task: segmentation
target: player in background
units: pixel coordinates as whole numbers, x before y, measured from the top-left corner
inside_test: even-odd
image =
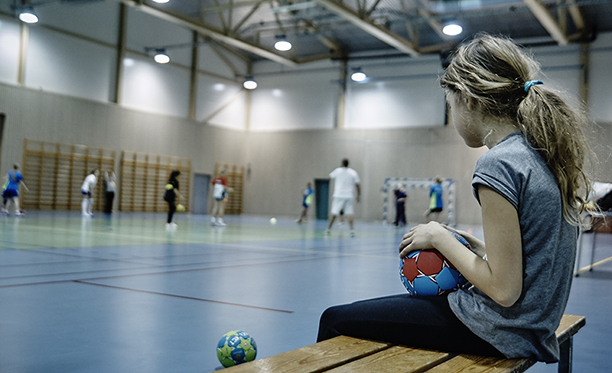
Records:
[[[442,182],[442,178],[436,175],[435,179],[435,183],[430,187],[429,200],[430,201],[428,210],[425,211],[425,217],[430,221],[438,221],[439,215],[443,208],[443,199],[442,197],[443,193]],[[432,218],[429,217],[433,214]]]
[[[351,238],[355,235],[354,230],[354,203],[359,202],[360,196],[360,180],[357,172],[353,169],[348,167],[349,163],[349,159],[342,159],[342,166],[335,169],[330,173],[329,177],[334,180],[334,191],[331,212],[331,216],[325,234],[329,234],[332,226],[337,216],[338,216],[342,210],[347,217],[349,222]]]
[[[173,170],[170,175],[165,188],[164,200],[168,203],[168,210],[166,226],[166,231],[171,231],[176,230],[177,224],[173,222],[173,216],[176,211],[177,207],[177,199],[183,198],[180,192],[180,186],[178,178],[180,175],[180,170]]]
[[[296,223],[300,224],[301,223],[307,223],[308,221],[308,215],[307,217],[309,207],[312,202],[312,198],[313,192],[312,186],[310,182],[308,182],[306,188],[303,193],[302,204],[303,209],[302,210],[301,214],[298,220],[296,220]]]
[[[83,196],[82,205],[82,217],[93,217],[92,209],[94,200],[93,195],[99,174],[99,170],[95,169],[86,177],[81,187],[81,191]]]
[[[407,225],[405,213],[405,202],[407,198],[407,192],[399,185],[394,188],[394,194],[396,201],[396,216],[394,224],[394,228],[398,228],[400,224]]]
[[[230,193],[234,190],[228,186],[228,180],[226,176],[227,172],[226,168],[222,168],[219,173],[211,182],[213,186],[213,205],[211,213],[211,226],[217,226],[224,227],[226,224],[223,219],[224,217],[225,207],[228,200],[228,193]]]
[[[8,215],[9,213],[8,209],[7,209],[9,201],[13,203],[15,210],[15,215],[20,217],[24,213],[20,210],[19,201],[19,185],[23,185],[27,192],[29,190],[25,183],[24,183],[22,174],[19,171],[19,163],[14,163],[12,171],[8,171],[8,173],[5,177],[5,181],[3,185],[3,194],[2,192],[3,202],[2,213]]]
[[[116,189],[116,177],[115,173],[111,171],[110,175],[105,170],[104,174],[106,186],[105,199],[105,204],[104,211],[107,215],[112,213],[113,203],[115,195]]]

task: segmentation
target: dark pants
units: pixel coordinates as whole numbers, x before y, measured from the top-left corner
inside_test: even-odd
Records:
[[[174,200],[170,201],[167,201],[169,208],[168,212],[167,223],[172,223],[172,219],[174,214],[176,210],[176,204]]]
[[[400,222],[405,225],[406,225],[405,211],[405,202],[396,202],[396,212],[395,227],[396,225],[397,227]]]
[[[106,191],[105,194],[105,198],[104,213],[109,214],[113,213],[112,212],[113,203],[115,195],[115,192]]]
[[[367,300],[328,308],[321,317],[319,326],[318,341],[329,339],[341,335],[393,343],[413,347],[479,355],[503,357],[501,353],[491,345],[474,334],[455,316],[448,304],[446,296],[414,297],[407,294],[391,296]]]

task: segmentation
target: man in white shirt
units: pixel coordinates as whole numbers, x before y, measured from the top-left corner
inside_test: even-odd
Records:
[[[354,214],[354,201],[359,202],[360,196],[360,180],[357,172],[353,169],[348,167],[349,162],[348,159],[342,159],[342,166],[337,168],[330,173],[329,177],[334,180],[334,191],[331,212],[328,227],[325,233],[329,234],[332,226],[336,218],[340,213],[340,211],[344,211],[344,215],[346,215],[348,219],[351,232],[351,236],[354,236],[353,216]]]

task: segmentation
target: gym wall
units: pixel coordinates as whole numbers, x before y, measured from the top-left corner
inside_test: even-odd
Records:
[[[373,79],[365,84],[347,83],[345,112],[339,113],[341,61],[324,61],[291,68],[264,61],[255,63],[252,70],[260,86],[254,92],[244,93],[234,72],[246,73],[247,67],[243,61],[229,55],[233,68],[227,65],[209,44],[200,45],[196,120],[188,120],[190,48],[173,50],[171,65],[159,66],[142,52],[145,46],[192,42],[192,32],[128,8],[128,49],[124,63],[124,76],[120,103],[113,103],[117,31],[118,1],[103,1],[71,7],[69,13],[59,3],[41,7],[48,24],[29,27],[29,43],[24,81],[18,82],[20,24],[0,6],[0,55],[0,111],[6,115],[0,172],[5,172],[15,159],[21,160],[23,138],[174,156],[193,159],[193,172],[213,174],[215,161],[246,166],[244,212],[251,214],[295,215],[299,213],[301,194],[306,182],[318,177],[325,177],[347,156],[362,178],[363,201],[357,209],[357,217],[363,219],[381,219],[381,198],[378,188],[386,177],[431,177],[438,174],[458,180],[458,222],[474,224],[480,220],[477,204],[471,195],[470,180],[475,161],[484,149],[467,149],[451,125],[444,126],[444,98],[436,77],[442,72],[437,55],[409,58],[359,56],[348,63],[348,72],[359,66]],[[593,134],[602,164],[596,176],[598,180],[612,181],[609,165],[612,115],[609,88],[612,84],[612,73],[608,67],[612,52],[612,34],[602,34],[592,43],[588,78],[590,111],[600,126]],[[538,48],[533,51],[542,63],[546,85],[562,89],[569,95],[576,95],[580,86],[580,47],[574,44],[565,47]]]

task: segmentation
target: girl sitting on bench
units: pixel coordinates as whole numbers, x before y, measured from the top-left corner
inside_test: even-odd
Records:
[[[467,285],[447,295],[427,297],[415,297],[405,294],[367,300],[329,308],[321,316],[318,341],[342,335],[451,352],[510,357],[533,357],[540,361],[555,362],[559,359],[559,347],[555,334],[568,300],[574,263],[580,215],[590,188],[590,182],[585,173],[585,161],[590,151],[581,128],[587,121],[557,95],[543,87],[541,81],[533,80],[538,74],[538,64],[509,39],[480,34],[459,48],[441,79],[456,129],[468,147],[477,148],[484,145],[490,149],[477,161],[472,181],[473,192],[481,207],[485,243],[464,231],[457,231],[471,244],[472,252],[453,237],[446,227],[435,221],[412,228],[403,238],[399,247],[400,257],[406,257],[412,250],[437,249],[470,281]]]

